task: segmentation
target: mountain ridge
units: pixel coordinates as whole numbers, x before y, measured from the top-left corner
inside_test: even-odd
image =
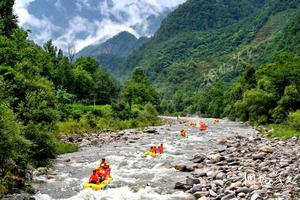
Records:
[[[137,49],[149,40],[145,37],[136,38],[133,34],[123,31],[102,43],[97,44],[95,45],[91,45],[86,47],[76,54],[76,57],[89,56],[94,58],[99,61],[102,67],[106,69],[112,73],[118,69],[119,63],[122,63],[126,56],[130,55],[133,51]]]

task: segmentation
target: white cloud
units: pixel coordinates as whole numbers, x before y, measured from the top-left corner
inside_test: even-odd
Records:
[[[57,46],[61,48],[66,49],[68,45],[72,44],[76,46],[77,51],[100,40],[104,40],[113,36],[122,31],[127,31],[138,37],[146,35],[148,27],[147,21],[146,20],[149,15],[159,15],[166,7],[174,7],[187,0],[112,0],[113,4],[108,4],[108,0],[100,0],[98,6],[91,5],[89,0],[78,0],[74,1],[74,4],[78,10],[78,14],[84,8],[89,10],[92,12],[97,12],[101,13],[102,20],[96,19],[89,20],[79,15],[73,17],[69,16],[70,18],[67,24],[63,27],[56,26],[50,19],[45,17],[41,18],[36,18],[33,14],[28,12],[27,8],[29,4],[36,0],[16,0],[16,3],[14,7],[15,12],[19,17],[19,24],[22,26],[28,25],[33,28],[34,31],[31,35],[34,40],[39,44],[44,44],[47,40],[52,39]],[[60,12],[65,11],[62,7],[61,0],[53,0],[53,3]],[[62,32],[60,36],[56,38],[53,35],[58,32]],[[77,36],[80,34],[85,34],[84,38]],[[139,26],[139,30],[133,28],[131,27]],[[114,20],[111,19],[113,15]]]
[[[36,0],[16,0],[14,7],[14,11],[18,16],[20,26],[21,25],[22,25],[27,22],[30,21],[30,15],[27,10],[27,6],[32,2]]]

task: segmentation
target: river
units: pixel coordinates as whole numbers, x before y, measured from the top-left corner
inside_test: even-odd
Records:
[[[141,200],[174,200],[187,199],[188,194],[173,189],[176,182],[185,180],[187,174],[176,170],[171,166],[177,163],[185,162],[189,162],[194,154],[201,152],[209,152],[210,149],[219,147],[218,143],[219,139],[233,135],[240,134],[245,136],[254,134],[255,130],[253,128],[237,122],[233,122],[226,120],[220,120],[220,124],[215,125],[212,123],[213,119],[193,118],[181,118],[181,120],[198,122],[201,121],[206,122],[209,126],[209,131],[205,132],[201,132],[196,128],[192,130],[188,130],[188,123],[176,123],[172,125],[166,125],[158,127],[154,127],[160,134],[138,133],[131,131],[126,132],[130,142],[118,141],[98,147],[92,146],[82,148],[77,152],[60,156],[54,161],[53,168],[50,179],[45,176],[35,177],[42,181],[34,183],[34,186],[39,192],[35,195],[35,199],[44,200],[62,199],[77,200],[120,200],[124,199]],[[83,190],[82,185],[88,178],[91,172],[100,162],[103,157],[111,164],[113,181],[105,191],[94,191],[90,189]],[[148,157],[144,157],[143,152],[148,150],[151,145],[157,145],[163,143],[165,152],[161,157],[156,158]],[[182,128],[187,130],[189,137],[184,140],[178,140],[177,135]]]

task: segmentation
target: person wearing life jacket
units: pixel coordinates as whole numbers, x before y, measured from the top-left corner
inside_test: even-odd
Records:
[[[110,169],[109,165],[106,165],[103,167],[104,171],[103,176],[102,176],[104,179],[105,180],[110,177]]]
[[[108,178],[109,176],[110,178],[111,168],[109,163],[108,162],[106,166],[108,167],[106,171],[107,171]]]
[[[158,149],[157,149],[156,145],[154,145],[153,150],[153,151],[155,154],[158,153]]]
[[[192,122],[189,124],[189,128],[193,128],[197,125],[193,122]]]
[[[199,129],[200,131],[204,131],[208,129],[207,125],[205,123],[201,122],[200,125]]]
[[[163,153],[163,145],[162,143],[159,147],[158,145],[158,153],[161,154]]]
[[[182,137],[186,137],[187,135],[184,129],[183,128],[180,132],[180,136]]]
[[[104,158],[101,160],[100,167],[103,163],[103,165],[107,165],[106,159]]]
[[[95,184],[99,183],[100,180],[97,174],[97,171],[95,170],[93,170],[93,172],[89,179],[89,183],[91,183]]]
[[[152,153],[156,153],[154,151],[154,147],[152,146],[151,145],[150,150],[149,152]]]
[[[103,180],[106,172],[107,171],[103,168],[107,165],[102,164],[101,165],[98,169],[97,172],[97,174],[100,178],[101,176]]]
[[[219,124],[219,120],[215,120],[214,119],[213,124]]]

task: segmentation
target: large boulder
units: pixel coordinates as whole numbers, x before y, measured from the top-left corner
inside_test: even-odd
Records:
[[[199,163],[203,162],[206,158],[207,157],[203,154],[198,154],[194,155],[194,156],[192,160],[193,163]]]
[[[199,184],[200,182],[201,181],[197,178],[195,178],[188,176],[186,180],[186,184],[189,185],[193,186],[195,184]]]
[[[176,164],[174,167],[175,169],[180,171],[183,172],[191,172],[195,170],[193,167],[194,166],[183,164]]]
[[[176,182],[175,185],[174,189],[182,190],[186,190],[184,191],[191,189],[191,186],[180,182]]]

